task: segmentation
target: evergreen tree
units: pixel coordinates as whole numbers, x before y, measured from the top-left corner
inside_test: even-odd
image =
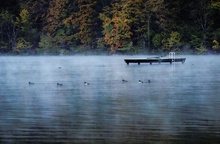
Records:
[[[16,21],[18,33],[18,37],[17,44],[15,49],[17,53],[25,52],[26,50],[31,48],[32,46],[32,42],[35,41],[35,36],[36,32],[32,27],[32,25],[34,21],[31,21],[30,17],[30,13],[25,9],[22,9],[18,17],[16,17]]]
[[[20,32],[24,35],[22,37],[26,35],[26,39],[25,37],[24,40],[30,42],[32,52],[35,52],[35,49],[38,48],[38,45],[40,41],[40,37],[43,31],[46,21],[46,15],[48,11],[49,3],[49,1],[45,0],[37,0],[39,1],[31,0],[18,0],[21,10],[20,8],[20,13],[25,10],[29,11],[28,12],[29,18],[28,22],[29,20],[28,28],[30,28],[25,31],[27,32]],[[22,28],[23,26],[24,28],[24,23],[20,23]],[[19,19],[22,17],[18,16]]]
[[[196,0],[198,1],[193,1],[192,6],[191,17],[193,20],[194,25],[195,23],[195,27],[197,31],[201,31],[202,32],[197,34],[201,41],[200,47],[204,48],[202,49],[207,49],[209,47],[207,42],[209,33],[212,25],[213,25],[212,13],[211,8],[211,0]]]
[[[9,11],[2,11],[0,14],[0,26],[1,42],[0,47],[2,50],[0,51],[5,51],[7,52],[12,51],[10,52],[15,52],[16,45],[17,41],[17,26],[15,20],[15,15],[10,13]]]
[[[1,1],[0,10],[0,52],[12,52],[14,48],[16,45],[17,37],[17,33],[15,19],[16,15],[18,15],[19,11],[19,5],[18,1],[10,0],[6,0],[8,1]]]

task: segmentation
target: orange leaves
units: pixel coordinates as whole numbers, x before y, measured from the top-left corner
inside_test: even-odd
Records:
[[[74,35],[75,38],[80,41],[83,45],[91,47],[94,43],[96,40],[96,36],[97,30],[96,32],[97,26],[97,22],[98,14],[96,11],[95,7],[97,3],[96,1],[92,0],[77,0],[77,3],[79,10],[75,12],[75,16],[73,19],[75,26],[76,24],[77,31]]]
[[[122,48],[126,46],[129,42],[133,33],[131,31],[131,25],[130,25],[132,21],[130,18],[130,16],[127,7],[130,4],[125,1],[122,3],[113,3],[111,8],[106,8],[106,10],[111,10],[110,12],[108,11],[103,12],[105,13],[100,14],[100,19],[102,20],[103,24],[103,29],[104,39],[107,45],[110,45],[110,50],[112,53],[116,52],[118,48]]]
[[[72,18],[73,20],[72,16],[70,16],[66,18],[62,21],[64,25],[67,25],[70,21],[71,23]]]
[[[65,23],[67,23],[67,19],[66,21],[62,21],[66,18],[63,18],[67,15],[66,14],[64,10],[65,6],[67,2],[67,0],[51,0],[49,3],[48,13],[46,17],[46,27],[45,25],[44,30],[47,34],[48,33],[52,35],[56,35],[55,34],[58,29],[59,28]]]

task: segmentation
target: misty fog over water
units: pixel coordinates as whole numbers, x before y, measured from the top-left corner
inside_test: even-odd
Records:
[[[220,56],[176,56],[179,57],[185,57],[187,61],[183,64],[181,63],[141,64],[133,64],[127,65],[124,61],[125,58],[137,57],[140,58],[149,56],[41,56],[26,56],[22,57],[4,56],[0,57],[0,143],[13,143],[17,142],[26,143],[58,142],[87,143],[181,143],[220,143]],[[145,83],[138,83],[139,79]],[[123,79],[128,82],[122,82]],[[84,82],[88,83],[86,86]]]

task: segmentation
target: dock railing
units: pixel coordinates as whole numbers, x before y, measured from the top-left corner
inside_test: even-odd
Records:
[[[172,62],[175,62],[175,52],[170,52],[169,54],[169,58],[173,59],[172,60]]]

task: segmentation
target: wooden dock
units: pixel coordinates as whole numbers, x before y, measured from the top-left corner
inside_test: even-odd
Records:
[[[124,59],[124,60],[128,66],[130,62],[131,63],[138,63],[136,64],[140,65],[140,63],[151,63],[149,64],[156,63],[160,63],[158,64],[163,63],[168,63],[172,64],[174,62],[182,62],[182,64],[185,62],[186,58],[173,58],[167,57],[169,58],[157,57],[153,57],[151,58],[138,58]]]

